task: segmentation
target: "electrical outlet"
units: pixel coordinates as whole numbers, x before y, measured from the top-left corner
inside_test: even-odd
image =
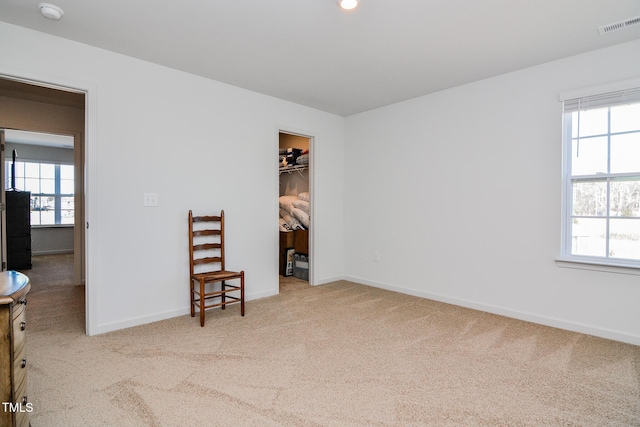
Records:
[[[373,261],[376,262],[380,262],[380,252],[376,251],[374,251],[373,254]]]

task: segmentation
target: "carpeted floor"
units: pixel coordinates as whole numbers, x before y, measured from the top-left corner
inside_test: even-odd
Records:
[[[67,287],[71,285],[73,280],[73,267],[74,257],[73,253],[67,253],[63,254],[45,255],[32,256],[32,268],[21,271],[29,277],[32,284],[32,288],[31,292],[37,292],[46,290],[52,287]]]
[[[58,332],[84,334],[85,328],[85,302],[84,297],[85,293],[84,286],[73,286],[73,254],[61,254],[59,255],[41,255],[32,257],[32,268],[20,271],[29,277],[31,285],[31,290],[28,297],[29,332],[28,337],[37,332],[48,331],[52,333]]]
[[[197,319],[185,316],[93,337],[84,336],[84,322],[77,307],[83,307],[81,287],[70,287],[66,297],[58,297],[55,289],[39,290],[35,277],[28,307],[29,396],[34,406],[32,426],[416,426],[640,426],[640,347],[529,323],[343,281],[314,287],[293,280],[281,286],[281,295],[248,302],[244,319],[236,307],[208,312],[205,328],[200,328]],[[80,303],[68,303],[64,298],[76,298]]]

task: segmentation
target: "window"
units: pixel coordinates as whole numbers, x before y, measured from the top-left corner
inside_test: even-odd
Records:
[[[74,165],[16,161],[15,166],[15,183],[16,189],[31,192],[31,225],[41,225],[74,224]],[[5,164],[6,173],[5,180],[5,188],[10,188],[10,173],[12,162],[8,161]]]
[[[563,175],[564,185],[562,259],[599,264],[640,268],[640,88],[572,99],[564,99],[563,136],[564,154]]]

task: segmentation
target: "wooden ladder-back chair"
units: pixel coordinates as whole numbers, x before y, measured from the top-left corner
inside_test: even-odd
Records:
[[[240,303],[241,316],[244,316],[244,271],[228,271],[225,267],[225,255],[224,210],[221,211],[219,216],[194,216],[190,209],[189,214],[190,283],[191,316],[195,317],[195,308],[199,307],[200,325],[204,327],[205,319],[205,309],[219,307],[224,310],[226,305]],[[237,280],[241,282],[236,285],[227,284],[227,280]],[[220,287],[216,290],[216,282],[220,282]]]

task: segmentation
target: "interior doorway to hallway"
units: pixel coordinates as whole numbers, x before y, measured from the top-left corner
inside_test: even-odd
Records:
[[[73,285],[85,285],[85,215],[84,208],[85,184],[85,139],[86,93],[13,78],[0,76],[0,128],[16,131],[24,131],[42,135],[49,134],[66,135],[72,139],[72,150],[73,186],[73,223],[65,226],[73,230]],[[29,147],[36,154],[40,150],[50,149],[44,145],[36,143]],[[48,215],[47,206],[43,207],[38,204],[36,214]],[[86,312],[86,305],[83,300],[84,311]],[[42,152],[35,157],[43,157]],[[4,174],[5,184],[6,188],[6,174]],[[32,216],[34,211],[32,202]],[[18,150],[24,152],[24,148]]]

